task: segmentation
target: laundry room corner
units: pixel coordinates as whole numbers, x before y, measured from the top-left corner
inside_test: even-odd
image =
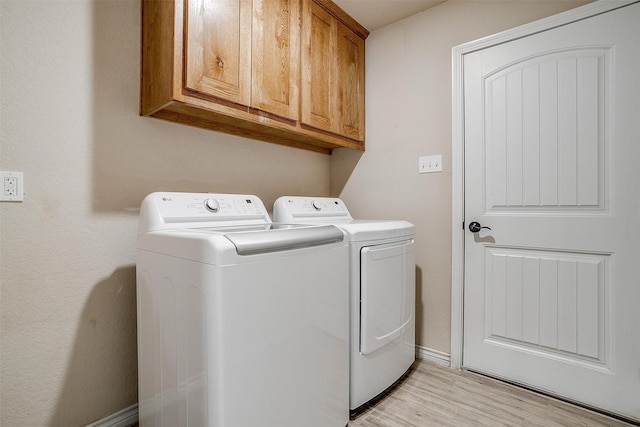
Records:
[[[99,401],[111,401],[115,395],[120,395],[119,401],[114,402],[114,412],[119,408],[123,408],[137,401],[137,358],[131,356],[132,351],[136,355],[136,294],[135,265],[117,268],[111,275],[98,282],[91,290],[84,305],[79,324],[74,334],[73,345],[55,411],[50,421],[51,425],[80,425],[95,416],[93,412]]]
[[[450,354],[452,193],[452,177],[451,50],[454,46],[583,5],[590,1],[540,1],[520,2],[492,1],[447,1],[422,12],[371,32],[366,45],[366,152],[360,156],[345,149],[334,150],[332,158],[331,195],[343,199],[355,217],[378,219],[405,219],[416,225],[416,278],[417,282],[416,343],[423,354],[448,359]],[[422,174],[418,172],[419,156],[442,155],[442,172]]]

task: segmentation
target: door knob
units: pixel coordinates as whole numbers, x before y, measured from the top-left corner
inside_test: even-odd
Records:
[[[491,230],[491,228],[486,226],[480,226],[482,225],[478,222],[474,221],[469,224],[469,231],[476,233],[480,231],[482,229],[486,229]]]

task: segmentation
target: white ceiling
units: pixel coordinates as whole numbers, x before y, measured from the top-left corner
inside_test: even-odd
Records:
[[[420,12],[444,2],[446,0],[334,0],[334,2],[352,17],[370,31],[373,31],[379,28]]]

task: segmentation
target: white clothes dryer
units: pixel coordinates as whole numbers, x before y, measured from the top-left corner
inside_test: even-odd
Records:
[[[354,413],[358,408],[383,392],[403,376],[415,361],[415,262],[414,245],[415,227],[408,221],[354,220],[342,200],[334,198],[284,196],[275,201],[273,213],[274,221],[284,223],[332,224],[342,229],[350,246],[350,409]]]
[[[253,195],[178,193],[151,193],[142,202],[137,242],[137,282],[139,386],[139,417],[141,426],[222,427],[279,427],[286,426],[343,427],[348,423],[348,245],[341,230],[333,226],[281,226],[272,223],[261,200]]]

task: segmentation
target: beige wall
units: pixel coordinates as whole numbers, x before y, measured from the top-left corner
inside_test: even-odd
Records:
[[[0,72],[1,79],[0,170],[24,171],[26,193],[24,203],[0,203],[0,426],[82,426],[136,403],[137,368],[135,316],[135,238],[139,203],[147,193],[157,190],[238,192],[259,195],[268,207],[280,194],[329,194],[330,156],[205,131],[138,116],[140,5],[139,1],[66,1],[46,2],[1,0],[0,5]]]
[[[421,346],[449,354],[450,344],[451,241],[451,47],[461,44],[588,3],[588,1],[543,1],[533,0],[511,1],[450,0],[424,12],[371,33],[366,43],[366,152],[362,154],[342,149],[333,153],[331,193],[343,199],[355,217],[381,219],[406,219],[416,224],[417,304],[417,341]],[[417,174],[418,156],[443,154],[443,173]]]
[[[136,403],[135,266],[135,238],[138,206],[145,194],[157,190],[240,192],[257,194],[269,206],[281,194],[340,195],[358,216],[376,218],[405,218],[417,224],[418,308],[419,341],[426,347],[449,352],[450,230],[451,175],[450,170],[450,46],[575,6],[578,2],[465,2],[454,0],[392,26],[374,32],[367,41],[368,151],[363,154],[341,150],[332,157],[138,117],[139,35],[139,1],[34,2],[4,0],[0,2],[0,169],[25,172],[25,203],[0,203],[0,426],[81,426]],[[442,174],[417,175],[417,156],[443,153],[445,170]]]

